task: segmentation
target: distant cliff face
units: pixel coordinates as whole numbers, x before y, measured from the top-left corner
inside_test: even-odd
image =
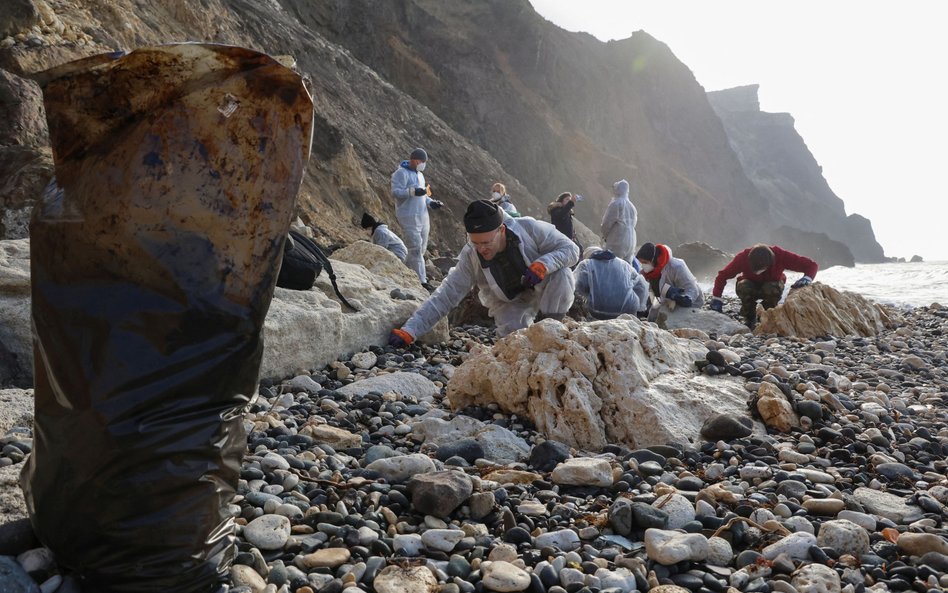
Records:
[[[846,215],[843,202],[831,189],[823,176],[821,168],[794,127],[794,119],[787,113],[768,113],[760,111],[756,84],[708,93],[708,98],[724,125],[732,146],[743,166],[745,172],[769,203],[772,220],[776,226],[785,226],[810,232],[825,233],[829,238],[847,246],[858,262],[884,262],[883,248],[876,242],[869,220],[857,215]]]
[[[638,240],[675,244],[699,240],[732,251],[786,223],[779,196],[764,197],[749,177],[701,86],[665,45],[641,32],[623,41],[603,43],[586,34],[565,32],[538,16],[526,0],[223,0],[110,1],[106,10],[100,0],[18,0],[37,8],[16,22],[0,20],[0,69],[10,72],[0,80],[0,142],[0,192],[0,238],[23,231],[30,204],[51,173],[49,151],[38,104],[38,92],[28,75],[71,60],[116,49],[188,40],[230,43],[296,58],[315,98],[315,141],[299,202],[301,215],[326,244],[366,237],[356,223],[365,210],[395,225],[388,177],[413,147],[424,146],[431,156],[426,174],[446,208],[432,214],[432,250],[457,251],[465,239],[460,217],[469,201],[486,196],[492,181],[504,181],[520,212],[546,218],[545,204],[562,191],[581,193],[588,198],[577,206],[577,216],[596,231],[616,179],[627,178],[639,213]],[[821,231],[819,215],[793,227]],[[851,216],[849,226],[865,232],[869,221]],[[841,201],[828,210],[842,213]]]

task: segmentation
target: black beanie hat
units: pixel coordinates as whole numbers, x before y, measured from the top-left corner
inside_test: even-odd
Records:
[[[425,162],[428,160],[428,156],[425,150],[419,147],[413,150],[410,155],[410,159],[417,160]]]
[[[643,244],[636,254],[636,259],[643,261],[654,262],[656,255],[656,249],[655,244],[648,242]]]
[[[464,225],[468,233],[479,233],[490,232],[500,227],[504,219],[503,214],[499,207],[488,200],[481,199],[470,203],[464,215]]]
[[[361,222],[361,228],[374,228],[380,224],[373,216],[367,213],[364,213]]]

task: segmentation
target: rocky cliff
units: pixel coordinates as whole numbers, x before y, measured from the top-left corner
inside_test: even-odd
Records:
[[[723,123],[732,147],[742,164],[745,172],[769,203],[772,222],[777,226],[825,234],[830,239],[846,245],[857,261],[870,263],[884,261],[883,249],[876,241],[869,221],[858,214],[846,215],[843,201],[832,191],[822,173],[822,169],[795,128],[792,116],[786,113],[767,113],[760,110],[757,84],[707,93],[711,104]],[[810,243],[812,238],[803,233],[795,241],[802,246]],[[785,230],[782,235],[788,236],[793,233]]]
[[[587,196],[577,209],[577,217],[595,230],[615,179],[629,178],[639,214],[639,239],[673,244],[699,240],[733,251],[784,223],[782,196],[764,198],[747,174],[722,124],[691,73],[664,44],[640,31],[627,40],[603,43],[586,34],[567,32],[540,18],[526,0],[400,0],[305,1],[175,0],[149,4],[130,0],[8,0],[0,8],[0,238],[24,237],[30,205],[52,172],[39,89],[30,79],[31,74],[73,59],[116,49],[186,40],[200,40],[243,45],[277,55],[294,56],[315,97],[316,141],[300,198],[300,215],[326,243],[347,243],[364,235],[355,224],[364,209],[394,224],[393,203],[388,191],[390,174],[413,146],[422,145],[432,154],[427,175],[446,209],[432,214],[432,251],[456,251],[464,240],[459,218],[469,200],[484,196],[493,180],[504,181],[521,212],[545,217],[545,204],[561,191],[570,190]],[[814,215],[801,229],[835,234],[817,226],[822,217]],[[843,212],[841,203],[833,204],[826,211]],[[866,220],[851,223],[871,232]]]
[[[424,145],[433,156],[429,176],[437,196],[446,202],[446,208],[432,214],[432,248],[456,251],[463,237],[460,218],[469,199],[486,195],[491,180],[503,179],[519,205],[538,213],[543,205],[483,149],[468,141],[423,105],[384,80],[342,48],[309,29],[276,2],[264,3],[247,0],[203,0],[199,4],[180,0],[145,5],[129,0],[106,2],[98,0],[17,0],[13,3],[33,6],[25,21],[5,18],[10,3],[0,5],[0,116],[0,191],[4,238],[24,237],[32,201],[52,173],[39,89],[29,78],[32,74],[73,59],[122,48],[177,41],[198,40],[243,45],[273,54],[295,56],[314,96],[316,129],[312,156],[299,200],[300,214],[315,229],[325,243],[346,242],[365,236],[357,223],[364,209],[394,224],[393,203],[389,195],[389,175],[415,145]]]
[[[397,3],[376,0],[309,2],[302,0],[281,0],[302,22],[344,47],[386,79],[428,107],[467,138],[487,150],[544,202],[569,189],[589,198],[577,208],[577,217],[597,229],[614,180],[628,178],[639,213],[639,238],[675,244],[697,239],[733,250],[747,240],[746,215],[736,217],[735,212],[754,212],[766,220],[768,207],[743,172],[720,123],[689,69],[663,44],[642,31],[623,41],[604,43],[586,34],[566,32],[541,18],[525,0],[452,1],[411,0]]]

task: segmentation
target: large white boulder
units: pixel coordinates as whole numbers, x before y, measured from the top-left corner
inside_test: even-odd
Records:
[[[712,413],[746,414],[746,393],[741,379],[699,376],[693,362],[704,357],[708,350],[699,342],[677,337],[648,323],[626,318],[616,320],[581,323],[545,320],[498,340],[492,348],[480,348],[458,367],[447,388],[447,397],[455,410],[471,405],[497,404],[503,411],[529,418],[543,435],[582,449],[597,450],[613,442],[639,447],[676,442],[697,442],[702,424]]]

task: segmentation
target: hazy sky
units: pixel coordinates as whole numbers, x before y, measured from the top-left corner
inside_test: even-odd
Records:
[[[831,188],[845,202],[847,214],[857,213],[869,218],[886,255],[908,257],[918,253],[927,260],[948,260],[948,33],[948,3],[939,1],[813,0],[782,1],[754,0],[703,1],[669,0],[649,2],[634,0],[530,0],[539,14],[569,31],[585,31],[603,40],[626,38],[639,29],[666,43],[677,57],[692,70],[698,82],[708,91],[758,83],[762,111],[791,113],[797,129],[820,164]]]

